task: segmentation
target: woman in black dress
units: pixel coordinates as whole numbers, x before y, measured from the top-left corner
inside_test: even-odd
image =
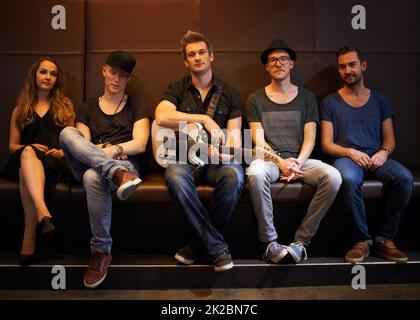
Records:
[[[63,153],[59,148],[59,134],[63,128],[70,125],[74,126],[75,113],[72,102],[63,95],[63,74],[57,63],[49,57],[44,57],[35,62],[28,73],[24,86],[12,114],[10,125],[9,150],[12,155],[11,159],[5,171],[8,177],[19,182],[19,186],[25,219],[25,226],[22,246],[19,260],[22,265],[30,265],[35,249],[36,231],[38,224],[43,234],[50,234],[55,228],[52,222],[52,218],[45,201],[44,194],[48,196],[55,190],[56,183],[64,178],[70,171]]]

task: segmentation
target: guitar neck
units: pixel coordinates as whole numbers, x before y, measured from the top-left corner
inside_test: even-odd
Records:
[[[222,145],[219,145],[218,148],[220,154],[229,154],[227,155],[242,154],[242,155],[246,152],[253,152],[253,149],[249,149],[234,147]],[[203,148],[207,148],[210,147],[210,144],[208,144],[201,142],[193,142],[189,143],[190,146],[195,145],[197,145]]]
[[[259,157],[260,154],[264,160],[268,160],[278,164],[281,159],[278,154],[263,148],[255,148],[251,149],[239,147],[234,147],[223,145],[219,145],[218,150],[220,154],[231,155],[241,155],[242,157],[246,154],[254,159]],[[192,144],[189,146],[197,144],[205,148],[207,148],[211,145],[203,143],[190,143]]]
[[[252,154],[253,150],[251,149],[247,149],[239,147],[233,147],[229,146],[219,145],[219,147],[218,149],[220,154],[228,154],[230,155],[237,154],[239,153],[243,155],[246,152],[251,152]]]

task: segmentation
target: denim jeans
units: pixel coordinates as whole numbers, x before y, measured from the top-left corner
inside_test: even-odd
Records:
[[[351,213],[354,223],[355,232],[354,233],[355,241],[362,240],[367,240],[372,243],[372,238],[368,230],[362,187],[365,175],[381,181],[386,186],[387,194],[385,200],[385,211],[381,217],[381,221],[377,230],[377,236],[389,239],[394,239],[398,230],[398,224],[407,207],[413,191],[413,178],[409,170],[393,159],[388,159],[383,165],[372,172],[366,171],[355,163],[350,158],[344,157],[333,160],[332,165],[339,170],[343,178],[341,193],[342,203],[346,211]]]
[[[91,250],[107,253],[111,252],[112,240],[110,233],[112,210],[112,197],[111,193],[116,190],[117,186],[112,181],[113,174],[116,170],[123,169],[138,175],[135,164],[129,161],[116,160],[108,158],[103,151],[89,141],[87,141],[80,131],[73,127],[67,127],[61,131],[60,138],[60,144],[62,149],[75,177],[78,182],[82,183],[86,191],[91,230],[92,234],[91,243]]]
[[[241,165],[233,164],[207,165],[201,168],[197,168],[189,164],[172,164],[167,167],[165,175],[166,182],[172,195],[186,217],[193,235],[193,240],[197,242],[198,247],[202,247],[210,258],[214,259],[228,248],[223,236],[227,224],[232,213],[235,208],[243,187],[244,179],[243,169]],[[203,205],[198,195],[196,185],[205,180],[214,187],[213,195],[208,211]]]
[[[341,184],[341,177],[339,172],[331,166],[319,160],[309,159],[302,165],[303,177],[298,180],[316,188],[315,194],[309,205],[307,212],[294,237],[294,241],[301,241],[305,246],[309,245],[318,228],[321,221],[327,212],[333,202]],[[274,225],[273,216],[273,207],[271,195],[271,183],[277,181],[279,177],[280,171],[277,165],[270,161],[266,162],[260,159],[252,161],[246,172],[248,176],[250,197],[252,202],[253,208],[258,221],[258,234],[260,242],[270,242],[276,240],[278,236]]]

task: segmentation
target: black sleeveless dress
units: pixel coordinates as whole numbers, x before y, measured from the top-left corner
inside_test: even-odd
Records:
[[[38,158],[43,164],[46,178],[45,183],[45,196],[51,196],[55,189],[57,183],[61,181],[72,181],[72,177],[71,170],[67,162],[64,158],[55,158],[49,155],[46,155],[30,144],[36,144],[36,143],[44,145],[51,149],[60,149],[59,142],[59,134],[64,127],[59,126],[54,123],[53,116],[49,109],[47,113],[42,117],[35,113],[34,121],[24,127],[21,131],[21,144],[32,147]],[[15,153],[11,155],[11,159],[2,171],[2,176],[13,181],[19,182],[19,178],[20,160],[24,147],[18,149]]]

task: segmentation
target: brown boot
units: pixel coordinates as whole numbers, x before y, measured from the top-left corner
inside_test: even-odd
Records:
[[[112,259],[111,254],[101,253],[103,252],[92,251],[91,256],[89,261],[89,265],[84,278],[84,283],[85,287],[91,289],[95,288],[102,283],[105,279],[107,274],[107,270]]]
[[[370,251],[370,247],[368,241],[357,241],[351,250],[346,253],[345,257],[345,261],[353,264],[360,263],[364,261],[365,257],[369,256]]]
[[[136,175],[125,170],[119,169],[121,170],[116,170],[116,171],[113,176],[112,180],[118,187],[117,192],[116,190],[116,195],[120,200],[124,200],[128,198],[135,190],[142,180]]]
[[[405,253],[397,249],[397,248],[393,241],[387,239],[380,242],[375,242],[374,245],[374,250],[376,254],[388,260],[398,263],[404,263],[408,261],[408,258]]]

